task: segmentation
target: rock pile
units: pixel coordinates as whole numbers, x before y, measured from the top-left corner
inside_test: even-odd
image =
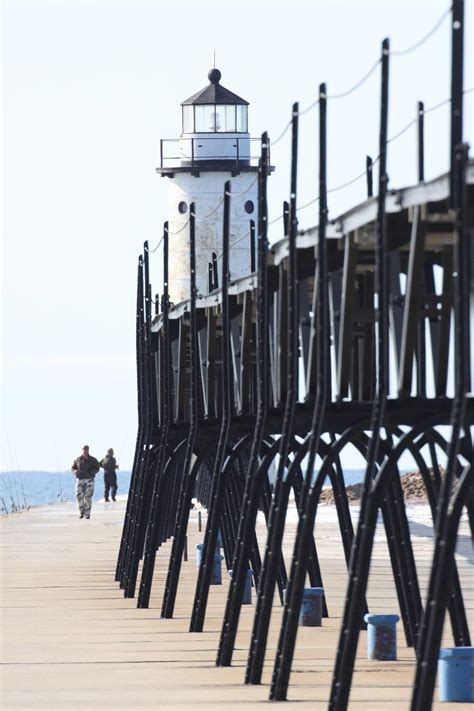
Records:
[[[423,503],[427,502],[427,496],[421,473],[418,471],[412,471],[401,476],[401,484],[405,500],[414,503],[418,502]],[[362,491],[362,483],[347,486],[346,491],[349,502],[355,502],[360,500]],[[334,503],[334,497],[332,488],[323,489],[320,499],[320,503]],[[444,474],[444,469],[440,466],[439,468],[441,476]],[[433,478],[433,469],[430,467],[429,472]]]

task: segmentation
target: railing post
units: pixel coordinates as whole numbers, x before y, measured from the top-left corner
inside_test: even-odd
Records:
[[[283,205],[283,234],[288,237],[289,227],[289,211],[290,207],[288,202],[284,200]]]
[[[217,258],[217,254],[213,251],[212,256],[213,281],[214,289],[217,289],[219,286],[218,269]]]
[[[369,198],[373,196],[373,165],[372,158],[367,154],[366,161],[366,168],[367,190],[367,197]]]
[[[423,102],[419,101],[417,105],[417,122],[418,152],[418,181],[423,183],[424,179],[424,106]]]
[[[256,264],[255,243],[255,221],[250,219],[250,273],[253,274],[256,269]]]
[[[462,143],[463,137],[463,50],[464,28],[464,0],[453,0],[452,5],[452,27],[451,34],[452,38],[451,57],[451,127],[450,150],[450,183],[451,205],[454,206],[454,189],[455,159],[456,147]]]

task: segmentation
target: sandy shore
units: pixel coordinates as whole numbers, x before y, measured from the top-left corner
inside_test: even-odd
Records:
[[[149,610],[137,610],[135,600],[125,600],[113,579],[125,505],[123,500],[115,504],[95,503],[91,521],[79,520],[75,504],[56,504],[1,518],[2,670],[0,700],[2,710],[58,709],[62,711],[104,709],[233,708],[261,709],[266,703],[281,613],[275,599],[263,684],[254,688],[243,683],[254,605],[243,608],[232,668],[216,668],[214,664],[225,603],[228,581],[224,573],[222,586],[211,586],[204,633],[190,635],[188,628],[196,577],[194,550],[204,535],[198,532],[197,513],[191,515],[189,535],[189,561],[183,564],[174,620],[160,620],[161,599],[171,544],[167,543],[159,552]],[[333,506],[322,506],[318,512],[317,543],[330,615],[321,628],[299,628],[287,709],[326,709],[346,582],[345,565]],[[398,627],[398,661],[378,663],[366,660],[366,633],[361,634],[349,709],[408,710],[414,669],[414,650],[406,648],[400,623]],[[371,612],[399,612],[382,525],[378,528],[367,598]],[[431,560],[432,546],[430,516],[426,506],[416,505],[409,508],[421,586],[425,586]],[[457,558],[471,627],[474,631],[474,563],[466,524],[463,520]],[[283,545],[289,559],[294,539],[294,516],[289,516]],[[447,709],[473,708],[468,704],[440,704],[436,699],[433,708]],[[450,631],[446,624],[444,646],[453,646]],[[265,531],[259,522],[259,537],[263,544]]]

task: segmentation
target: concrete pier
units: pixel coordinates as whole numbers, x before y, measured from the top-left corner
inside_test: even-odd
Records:
[[[204,633],[190,634],[188,629],[197,573],[194,560],[183,564],[174,620],[160,620],[161,601],[171,543],[159,549],[149,610],[136,608],[136,600],[125,599],[113,580],[125,506],[121,503],[94,503],[91,521],[79,520],[75,504],[50,505],[0,519],[1,546],[2,665],[0,685],[0,707],[2,711],[44,709],[67,711],[87,711],[112,708],[133,711],[148,709],[238,708],[261,711],[267,700],[282,610],[276,597],[262,686],[245,686],[243,679],[255,606],[243,606],[232,668],[215,668],[215,660],[229,580],[223,576],[223,585],[211,587]],[[318,551],[330,616],[321,628],[299,628],[287,709],[326,709],[346,586],[345,564],[334,509],[328,506],[318,509]],[[414,668],[414,652],[406,647],[401,629],[398,641],[398,662],[377,662],[366,660],[366,632],[361,635],[349,709],[396,711],[409,708]],[[375,546],[368,596],[371,613],[398,609],[386,544],[380,527]],[[467,526],[461,528],[461,554],[457,556],[470,624],[474,630],[474,569],[466,538]],[[414,546],[425,586],[433,544],[426,526],[421,526]],[[188,532],[190,550],[201,540],[196,512],[192,512]],[[290,559],[296,522],[289,519],[285,533],[285,555]],[[470,704],[439,703],[437,690],[433,708],[443,711],[473,708]],[[443,646],[452,646],[450,630],[446,623]],[[261,522],[257,533],[263,545],[266,533]]]

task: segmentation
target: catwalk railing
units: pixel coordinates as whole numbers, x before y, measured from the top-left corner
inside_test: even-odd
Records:
[[[233,569],[216,657],[217,666],[231,665],[248,568],[252,570],[258,594],[244,682],[254,684],[261,681],[275,589],[284,608],[269,697],[276,700],[286,699],[298,627],[298,616],[307,576],[312,586],[323,586],[314,529],[320,495],[326,476],[332,486],[349,579],[329,695],[329,709],[347,708],[358,640],[367,608],[366,594],[378,512],[382,514],[406,643],[416,650],[412,710],[430,709],[444,619],[447,611],[455,645],[470,646],[470,633],[454,552],[461,513],[465,510],[474,533],[473,450],[469,427],[474,424],[469,307],[474,295],[471,246],[474,228],[474,165],[462,140],[462,43],[463,3],[455,1],[452,10],[451,172],[428,183],[424,182],[422,122],[418,131],[419,185],[388,192],[387,118],[390,50],[388,40],[382,45],[378,192],[373,198],[372,161],[368,161],[368,200],[332,223],[327,223],[326,150],[326,85],[319,89],[319,228],[299,234],[297,224],[298,104],[293,105],[290,201],[283,206],[284,239],[268,248],[267,184],[270,140],[263,133],[258,176],[259,197],[258,224],[249,223],[249,276],[233,283],[229,275],[231,182],[224,189],[223,251],[209,266],[209,295],[197,295],[195,265],[197,211],[190,209],[190,300],[174,307],[169,303],[167,223],[163,233],[164,281],[161,308],[153,316],[147,245],[138,265],[137,333],[138,436],[116,576],[127,597],[134,597],[142,559],[138,607],[148,607],[157,549],[172,538],[161,616],[172,617],[185,547],[189,513],[193,496],[208,510],[204,547],[190,622],[191,633],[203,630],[214,554],[220,537],[228,569]],[[400,459],[409,452],[421,472],[433,518],[435,542],[427,597],[422,598],[400,478]],[[355,448],[367,461],[358,526],[353,530],[341,461],[345,448]],[[298,508],[299,520],[290,569],[286,568],[281,546],[291,492]],[[268,539],[262,552],[255,537],[258,510],[265,512]],[[276,476],[271,486],[268,472],[276,462]],[[323,600],[323,616],[329,616],[330,600]],[[440,475],[439,458],[446,460],[445,475]]]

